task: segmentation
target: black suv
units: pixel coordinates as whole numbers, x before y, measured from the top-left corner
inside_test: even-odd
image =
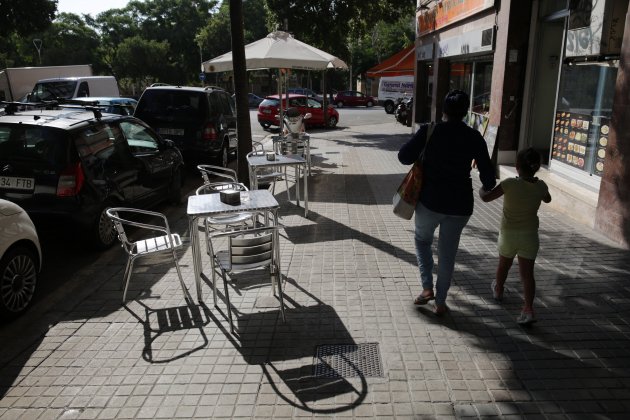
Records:
[[[234,99],[224,89],[213,87],[188,87],[163,85],[149,87],[143,93],[139,100],[134,116],[144,121],[161,134],[173,140],[182,152],[186,160],[196,164],[201,163],[208,163],[210,159],[222,167],[227,167],[229,154],[236,151],[237,147],[236,118]]]
[[[71,221],[95,248],[105,249],[118,240],[104,211],[110,206],[149,207],[167,199],[178,203],[181,199],[183,157],[172,141],[163,139],[144,123],[134,117],[100,113],[99,109],[69,108],[57,110],[32,110],[17,112],[9,107],[5,115],[0,116],[0,197],[18,204],[36,221],[60,217]]]

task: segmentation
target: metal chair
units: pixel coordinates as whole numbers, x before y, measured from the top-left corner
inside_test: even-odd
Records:
[[[248,188],[243,184],[237,182],[237,175],[235,171],[229,168],[225,168],[211,165],[198,165],[197,167],[201,172],[204,184],[196,189],[196,195],[218,193],[224,190],[231,189],[239,191],[248,191]],[[223,230],[227,228],[238,226],[243,227],[249,219],[255,222],[254,214],[246,212],[222,216],[208,217],[204,220],[206,231],[206,239],[208,244],[210,228],[214,228],[214,230]],[[221,181],[211,181],[210,176],[219,178]],[[212,255],[210,247],[207,254]]]
[[[215,264],[221,271],[224,287],[228,316],[232,333],[234,333],[234,328],[228,287],[227,274],[268,267],[275,296],[277,287],[277,295],[280,301],[280,308],[283,322],[286,322],[285,316],[278,242],[278,227],[271,226],[224,233],[217,236],[228,236],[228,248],[219,252],[214,256]]]
[[[125,303],[127,292],[133,269],[134,261],[141,257],[159,254],[171,254],[185,298],[189,302],[193,301],[184,282],[175,251],[182,247],[182,241],[179,234],[171,232],[166,216],[161,213],[139,209],[118,207],[106,209],[106,213],[112,221],[123,248],[127,254],[128,258],[123,279],[123,285],[124,289],[122,302]],[[134,241],[130,240],[124,227],[133,227],[161,233],[162,235],[145,238]],[[148,223],[159,219],[160,223]]]
[[[217,233],[247,228],[250,220],[252,226],[256,226],[257,222],[257,213],[241,212],[204,218],[204,225],[206,245],[206,251],[211,259],[211,266],[213,274],[212,285],[213,283],[213,298],[216,306],[217,299],[216,294],[216,286],[214,264],[214,251],[212,243],[212,239]],[[240,191],[248,191],[247,187],[241,183],[231,182],[218,182],[201,185],[196,191],[196,195],[207,194],[215,194],[226,189],[232,189]]]
[[[237,174],[236,171],[230,168],[225,168],[220,166],[210,165],[197,165],[197,168],[201,173],[203,181],[206,184],[218,181],[209,179],[212,177],[217,178],[221,181],[234,182],[238,182]]]
[[[290,192],[286,172],[279,171],[273,168],[267,169],[259,169],[257,172],[257,177],[256,179],[258,183],[267,183],[271,184],[271,190],[272,194],[275,194],[275,185],[277,181],[284,180],[287,194],[287,198],[290,202]],[[267,152],[265,149],[263,144],[257,141],[252,141],[253,151],[247,154],[248,157],[253,155],[260,156],[265,156]]]

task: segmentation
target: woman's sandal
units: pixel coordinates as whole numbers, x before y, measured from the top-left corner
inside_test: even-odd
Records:
[[[427,293],[425,296],[423,291],[421,294],[414,299],[414,304],[417,305],[424,305],[428,303],[430,301],[435,299],[434,293],[433,292]]]

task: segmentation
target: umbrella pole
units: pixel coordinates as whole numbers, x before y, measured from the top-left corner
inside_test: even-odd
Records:
[[[280,135],[282,135],[283,121],[283,106],[282,85],[282,73],[281,69],[278,69],[277,82],[278,80],[278,93],[280,110],[279,113],[279,119]]]

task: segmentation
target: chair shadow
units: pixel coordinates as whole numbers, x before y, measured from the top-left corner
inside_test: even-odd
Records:
[[[297,284],[295,280],[286,277],[285,286],[289,284],[310,297],[317,304],[310,306],[300,306],[296,301],[284,294],[285,304],[286,323],[282,323],[279,308],[271,311],[245,313],[233,307],[235,318],[235,334],[230,334],[227,322],[227,314],[219,308],[222,320],[205,304],[201,305],[206,317],[213,322],[225,335],[247,364],[260,366],[268,383],[277,395],[290,405],[314,414],[326,414],[339,413],[350,410],[360,405],[366,398],[368,391],[368,384],[365,373],[358,367],[350,362],[354,380],[350,381],[346,379],[331,366],[327,366],[329,374],[325,377],[318,373],[317,364],[327,363],[320,359],[315,362],[315,353],[317,346],[325,344],[335,344],[352,345],[356,343],[332,306],[325,304]],[[330,400],[343,395],[350,398],[349,402],[321,405],[321,400]],[[229,287],[259,287],[260,283],[253,281],[238,281]],[[219,305],[223,306],[223,295],[217,291]],[[285,362],[291,366],[283,370],[277,366]]]
[[[140,322],[144,329],[144,347],[142,351],[142,358],[149,363],[168,363],[188,356],[207,347],[209,342],[204,329],[210,322],[204,310],[197,305],[188,305],[155,309],[151,308],[140,301],[133,301],[140,306],[143,311],[143,315],[137,314],[127,303],[123,306],[130,314]],[[202,340],[202,344],[196,344],[200,340],[184,340],[182,335],[193,334],[193,331],[197,331]],[[170,333],[178,338],[176,346],[172,343]],[[190,348],[182,348],[183,343],[192,343]]]

